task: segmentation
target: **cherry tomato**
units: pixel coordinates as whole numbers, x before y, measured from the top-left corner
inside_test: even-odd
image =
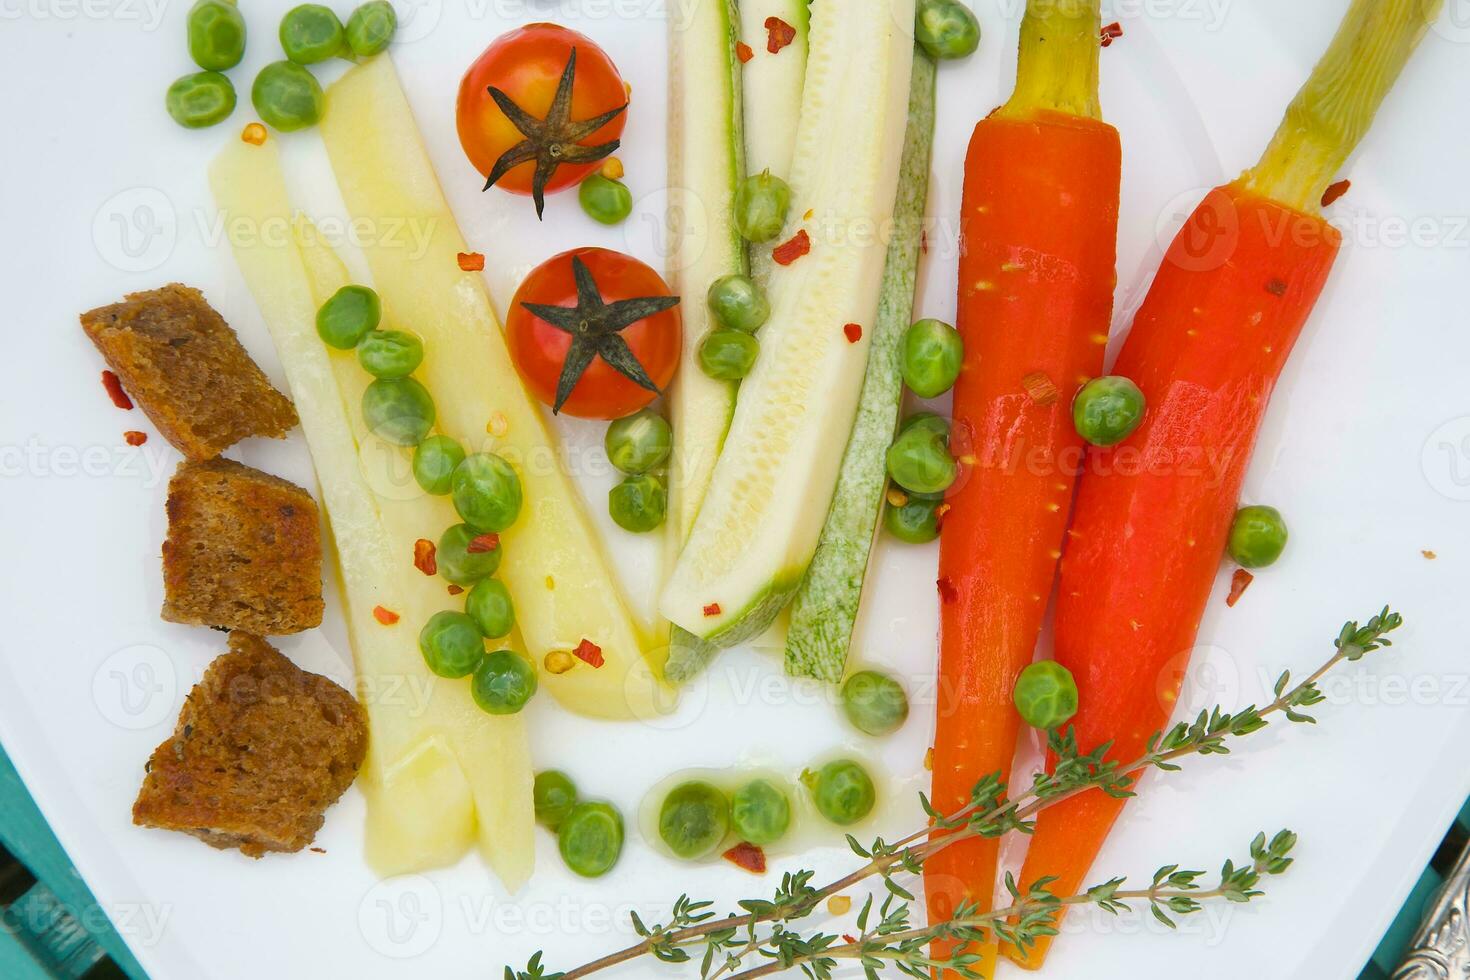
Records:
[[[648,379],[662,391],[672,380],[682,351],[682,318],[669,289],[658,273],[642,262],[621,253],[602,248],[586,247],[557,254],[533,270],[518,288],[508,313],[506,335],[512,360],[531,394],[546,404],[555,405],[558,384],[575,337],[527,309],[524,303],[573,309],[580,306],[573,259],[585,265],[604,304],[649,297],[670,307],[610,331],[623,341]],[[599,354],[588,363],[560,410],[582,418],[614,419],[630,415],[651,403],[658,394],[638,384]]]
[[[629,94],[613,61],[595,42],[575,31],[554,24],[536,23],[507,32],[495,40],[468,69],[461,82],[457,103],[457,128],[462,147],[477,170],[488,177],[498,158],[526,138],[495,102],[487,90],[491,85],[501,90],[519,107],[537,120],[545,120],[574,47],[577,53],[572,91],[571,123],[592,118],[627,104]],[[598,161],[559,164],[546,185],[547,192],[573,186],[599,167]],[[495,185],[518,194],[531,194],[536,163],[528,159],[509,170]],[[582,146],[600,145],[619,138],[625,125],[624,112],[576,143]]]

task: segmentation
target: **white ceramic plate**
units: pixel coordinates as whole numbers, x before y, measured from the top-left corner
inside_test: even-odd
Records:
[[[10,372],[0,390],[0,511],[5,529],[0,584],[7,619],[0,643],[0,736],[62,842],[143,963],[155,976],[487,976],[541,948],[563,969],[629,941],[628,908],[658,920],[682,890],[728,903],[775,887],[727,866],[675,866],[633,834],[620,866],[597,883],[572,879],[539,833],[539,873],[522,895],[506,896],[476,858],[429,876],[378,883],[360,859],[362,800],[354,791],[331,811],[316,853],[255,861],[129,824],[129,809],[150,750],[170,732],[181,698],[222,644],[218,634],[159,621],[163,489],[177,457],[156,434],[139,450],[125,446],[121,431],[149,425],[110,406],[97,381],[102,362],[76,325],[77,312],[174,279],[201,287],[279,384],[278,361],[213,218],[204,164],[251,117],[247,106],[216,131],[180,131],[161,110],[166,84],[190,68],[182,39],[187,0],[0,0],[1,253]],[[1347,232],[1345,254],[1277,392],[1245,494],[1280,506],[1292,522],[1293,546],[1232,611],[1212,599],[1188,700],[1239,705],[1262,698],[1279,669],[1317,665],[1340,623],[1392,600],[1408,617],[1397,647],[1330,682],[1319,728],[1265,731],[1239,756],[1197,762],[1167,781],[1153,778],[1104,852],[1097,875],[1146,874],[1167,861],[1214,869],[1259,830],[1288,826],[1302,833],[1297,865],[1256,905],[1211,908],[1170,934],[1145,917],[1073,916],[1048,968],[1052,977],[1348,977],[1358,970],[1470,788],[1470,678],[1462,613],[1470,563],[1470,342],[1463,302],[1470,259],[1470,183],[1467,179],[1470,17],[1452,10],[1425,43],[1348,172],[1354,188],[1332,212]],[[406,8],[394,56],[467,239],[487,253],[489,286],[501,305],[530,266],[572,244],[609,244],[657,263],[664,110],[663,0],[425,0]],[[1348,4],[1342,0],[1113,0],[1107,12],[1127,33],[1103,55],[1105,108],[1125,143],[1119,321],[1137,305],[1165,241],[1202,190],[1251,163]],[[935,622],[932,550],[882,543],[858,643],[859,658],[903,673],[916,697],[916,716],[895,739],[857,745],[818,691],[786,684],[774,659],[747,650],[727,655],[662,727],[598,725],[569,716],[544,696],[529,711],[537,766],[559,765],[631,814],[654,781],[680,767],[763,763],[791,771],[841,746],[866,752],[913,795],[931,728]],[[554,197],[540,226],[523,198],[481,193],[453,135],[453,96],[463,67],[508,26],[557,19],[605,44],[634,86],[623,159],[640,206],[624,229],[601,229],[582,216],[572,194]],[[986,34],[978,57],[942,68],[931,247],[920,306],[924,315],[953,315],[953,241],[963,148],[973,123],[1008,92],[1021,0],[976,0]],[[607,523],[593,427],[563,431],[591,448],[583,483],[633,595],[641,596],[653,555]],[[341,212],[316,135],[286,139],[297,196],[321,216]],[[324,629],[280,643],[300,664],[347,679],[349,656],[335,606]],[[309,457],[300,438],[238,446],[235,456],[311,486]],[[253,40],[237,86],[277,53],[274,31],[287,0],[247,3]],[[826,846],[798,858],[826,874],[851,864],[844,849]],[[910,830],[916,806],[906,802],[883,832]]]

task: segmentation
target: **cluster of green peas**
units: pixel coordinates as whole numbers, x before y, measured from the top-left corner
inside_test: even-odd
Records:
[[[287,12],[279,27],[279,39],[287,59],[267,65],[256,77],[251,90],[252,104],[264,122],[281,131],[294,131],[317,123],[324,106],[323,90],[306,67],[338,56],[350,59],[370,57],[387,49],[397,28],[396,13],[388,0],[370,0],[355,9],[345,26],[330,8],[317,4],[302,4]],[[189,53],[202,71],[180,77],[168,88],[164,105],[172,118],[185,128],[202,128],[217,124],[233,113],[237,100],[234,86],[224,72],[242,61],[246,44],[246,24],[234,0],[197,0],[186,18]]]
[[[577,787],[567,774],[558,770],[548,770],[536,774],[533,786],[533,806],[536,820],[558,837],[558,848],[564,862],[570,870],[582,877],[597,878],[611,870],[620,857],[624,840],[624,824],[621,812],[610,802],[580,800]]]
[[[658,469],[666,460],[672,448],[672,434],[669,422],[651,409],[646,408],[632,415],[613,421],[605,432],[604,447],[610,463],[626,476],[608,492],[609,515],[621,527],[636,534],[655,530],[665,521],[668,494],[664,477]]]
[[[939,509],[945,493],[957,477],[958,468],[949,450],[949,422],[931,412],[919,412],[904,420],[886,455],[887,472],[898,493],[891,492],[884,513],[885,528],[898,539],[912,544],[933,541],[938,535]],[[951,389],[958,377],[963,359],[963,341],[955,327],[936,319],[920,319],[906,330],[900,346],[900,368],[905,385],[921,398],[935,398]]]
[[[519,713],[537,690],[537,674],[527,659],[508,649],[486,653],[485,640],[509,636],[515,624],[514,606],[505,585],[492,577],[501,563],[502,547],[494,535],[515,523],[524,501],[519,476],[506,460],[492,453],[468,454],[450,437],[430,434],[437,416],[432,394],[411,375],[423,362],[424,348],[420,338],[406,331],[380,329],[381,303],[374,289],[350,284],[337,291],[317,312],[316,327],[323,342],[337,350],[354,350],[361,367],[375,378],[363,392],[361,408],[366,425],[377,437],[393,445],[414,449],[412,469],[417,484],[429,494],[450,495],[462,522],[447,529],[437,543],[435,556],[438,573],[455,585],[468,588],[463,612],[446,610],[435,613],[422,628],[417,641],[430,671],[448,679],[471,676],[471,694],[479,707],[492,715]]]

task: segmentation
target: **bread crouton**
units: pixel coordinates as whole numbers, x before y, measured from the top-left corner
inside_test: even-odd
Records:
[[[266,852],[295,852],[309,845],[324,821],[324,813],[352,783],[365,757],[368,736],[365,711],[345,689],[325,677],[302,670],[259,637],[237,632],[230,635],[228,652],[217,657],[184,702],[174,734],[153,752],[132,814],[135,825],[185,832],[218,849],[236,848],[257,859]]]
[[[167,440],[190,459],[210,459],[247,436],[283,437],[298,421],[293,405],[270,382],[242,347],[235,332],[196,290],[177,283],[156,290],[130,294],[124,301],[81,314],[81,325],[131,396]]]
[[[204,462],[183,461],[170,481],[167,499],[168,533],[162,549],[165,593],[162,616],[170,622],[237,629],[261,635],[294,633],[320,625],[323,616],[321,534],[317,507],[309,493],[294,484],[222,457]]]

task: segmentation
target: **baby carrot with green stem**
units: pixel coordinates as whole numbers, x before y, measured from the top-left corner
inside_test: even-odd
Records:
[[[1009,772],[1020,726],[1011,695],[1018,673],[1031,662],[1056,572],[1082,446],[1071,419],[1070,404],[1079,384],[1101,373],[1112,305],[1120,182],[1120,146],[1117,131],[1102,121],[1098,98],[1100,12],[1095,0],[1029,0],[1022,24],[1016,89],[1007,103],[975,127],[965,164],[957,326],[965,343],[964,365],[954,389],[953,451],[963,466],[942,519],[939,571],[941,618],[939,698],[933,764],[932,802],[941,813],[963,805],[983,774]],[[954,843],[925,862],[925,885],[931,922],[949,919],[961,905],[989,910],[996,882],[997,840],[978,838]],[[977,947],[979,972],[991,976],[996,946]],[[936,942],[936,957],[952,953],[954,942]]]
[[[1056,622],[1056,659],[1074,673],[1079,687],[1079,710],[1073,721],[1078,744],[1088,748],[1111,743],[1110,758],[1126,759],[1145,749],[1152,733],[1167,726],[1221,559],[1249,458],[1274,385],[1337,257],[1341,235],[1321,217],[1321,196],[1358,143],[1440,6],[1442,0],[1354,0],[1334,40],[1296,97],[1261,161],[1233,183],[1210,192],[1172,243],[1113,371],[1132,379],[1144,393],[1149,409],[1140,427],[1124,445],[1136,465],[1124,465],[1117,449],[1096,449],[1081,482],[1061,574]],[[1098,794],[1066,801],[1039,817],[1021,876],[1023,886],[1049,875],[1062,892],[1083,880],[1126,801]],[[1006,952],[1027,967],[1040,967],[1052,939],[1043,936],[1034,946]]]

